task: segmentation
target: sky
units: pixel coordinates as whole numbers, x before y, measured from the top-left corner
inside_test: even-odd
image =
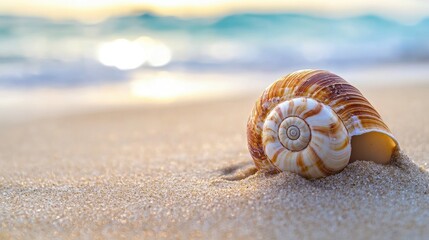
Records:
[[[0,0],[0,14],[15,15],[40,16],[57,19],[74,19],[86,21],[97,21],[111,16],[127,14],[135,12],[149,11],[162,15],[173,15],[183,17],[194,17],[223,15],[238,12],[293,12],[308,13],[316,15],[339,17],[371,13],[410,22],[417,21],[425,17],[429,16],[429,1],[425,0],[312,0],[302,0],[298,1],[284,0],[262,0],[258,1],[254,0],[12,0]]]

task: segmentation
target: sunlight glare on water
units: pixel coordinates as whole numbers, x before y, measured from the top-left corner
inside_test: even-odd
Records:
[[[203,80],[199,81],[194,80],[196,76],[188,74],[171,73],[171,72],[162,71],[162,72],[140,74],[135,76],[134,80],[129,82],[129,87],[131,95],[136,99],[140,99],[145,101],[162,102],[170,102],[178,100],[185,100],[221,96],[236,91],[237,85],[230,79],[219,80],[219,76],[204,75]]]
[[[195,90],[193,85],[186,82],[182,80],[175,78],[169,74],[165,72],[157,75],[149,78],[142,78],[131,81],[130,85],[132,96],[144,98],[152,100],[163,101],[170,101],[182,96],[188,95]]]
[[[163,66],[167,64],[171,61],[171,50],[163,43],[159,41],[153,39],[149,37],[141,37],[134,41],[137,45],[142,46],[144,50],[145,50],[148,57],[147,60],[148,65],[155,67],[158,67]]]
[[[97,54],[97,58],[103,65],[115,67],[121,70],[128,70],[135,69],[145,64],[154,67],[159,67],[168,64],[171,60],[171,51],[164,43],[148,37],[141,37],[133,41],[125,39],[117,39],[113,41],[99,44]]]

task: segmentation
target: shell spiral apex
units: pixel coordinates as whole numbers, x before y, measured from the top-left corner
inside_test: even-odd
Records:
[[[378,113],[363,95],[354,87],[337,75],[323,70],[302,70],[290,74],[270,85],[262,94],[255,104],[248,121],[247,128],[248,147],[257,168],[272,171],[290,171],[310,179],[324,177],[341,171],[349,163],[356,160],[368,160],[380,163],[385,163],[389,162],[394,149],[398,147],[398,143]]]

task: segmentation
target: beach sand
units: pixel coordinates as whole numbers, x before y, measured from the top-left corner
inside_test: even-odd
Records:
[[[56,239],[60,238],[101,239],[165,238],[242,239],[280,238],[285,239],[429,239],[429,107],[429,86],[394,88],[367,88],[361,90],[381,114],[399,141],[402,149],[388,166],[362,161],[351,163],[341,173],[312,182],[292,173],[269,174],[257,173],[241,181],[227,181],[222,178],[244,170],[253,164],[246,146],[246,121],[258,93],[218,100],[157,106],[127,107],[90,113],[61,116],[0,125],[0,239]]]

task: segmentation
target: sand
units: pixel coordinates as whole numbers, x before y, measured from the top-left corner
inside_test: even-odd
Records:
[[[233,239],[293,238],[298,239],[429,239],[429,114],[427,105],[429,101],[429,86],[396,88],[375,88],[363,89],[364,93],[380,112],[400,142],[403,151],[396,153],[392,164],[382,165],[361,161],[350,164],[340,173],[320,180],[310,181],[291,173],[270,174],[258,173],[241,181],[228,181],[223,178],[244,170],[252,165],[246,144],[245,126],[249,112],[258,93],[215,101],[146,107],[133,107],[33,120],[0,125],[0,239],[67,239],[71,238],[92,239],[174,238]]]

